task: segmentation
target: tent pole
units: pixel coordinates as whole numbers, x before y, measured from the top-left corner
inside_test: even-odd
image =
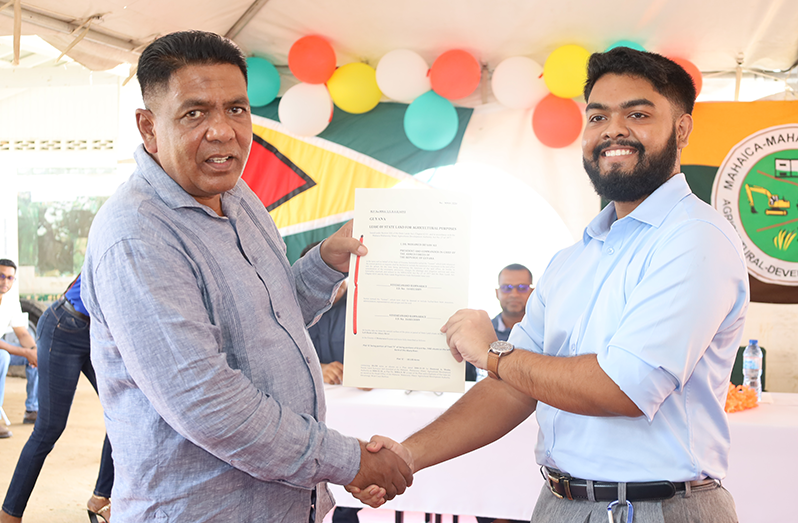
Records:
[[[742,65],[744,61],[744,56],[742,52],[740,52],[737,57],[736,76],[735,89],[734,100],[735,102],[739,101],[739,96],[741,85],[743,70]]]
[[[227,32],[224,36],[234,41],[235,38],[269,0],[255,0],[244,13]]]
[[[13,57],[12,66],[18,66],[20,61],[21,24],[22,20],[21,5],[21,0],[14,0],[14,12],[13,35]]]

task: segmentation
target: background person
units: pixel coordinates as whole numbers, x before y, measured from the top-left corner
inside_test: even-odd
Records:
[[[501,270],[498,276],[499,285],[496,291],[496,296],[500,303],[502,311],[491,320],[498,339],[506,342],[513,326],[523,318],[527,301],[534,288],[532,282],[532,274],[530,270],[521,264],[511,264]],[[476,381],[480,373],[471,363],[466,362],[466,381]],[[482,373],[483,378],[488,374]],[[481,519],[479,523],[485,523]]]
[[[20,522],[45,460],[64,431],[81,372],[85,375],[96,392],[96,376],[90,360],[89,316],[80,298],[80,274],[62,297],[47,308],[39,320],[37,331],[38,341],[39,397],[40,413],[33,430],[20,455],[0,512],[0,523]],[[106,435],[103,446],[99,473],[93,494],[87,503],[90,518],[96,522],[98,516],[110,521],[110,499],[114,475],[110,444]]]
[[[143,145],[135,151],[136,171],[102,207],[91,225],[80,293],[91,316],[91,351],[108,432],[115,453],[114,521],[135,522],[157,519],[191,523],[234,520],[253,522],[320,522],[333,505],[326,483],[377,485],[391,499],[413,480],[406,464],[392,452],[373,454],[361,450],[366,444],[327,428],[322,374],[305,327],[328,308],[352,254],[365,255],[368,250],[351,236],[351,221],[290,267],[276,226],[260,200],[240,178],[251,147],[252,133],[245,56],[234,43],[213,33],[188,31],[162,36],[143,50],[136,70],[146,108],[135,111]]]
[[[501,270],[498,277],[499,285],[496,291],[496,296],[500,303],[502,311],[491,320],[498,339],[502,341],[507,341],[512,327],[521,321],[524,316],[527,302],[534,288],[531,270],[520,264],[511,264]]]
[[[0,335],[12,331],[19,342],[19,345],[0,339],[0,406],[2,406],[8,369],[10,365],[24,365],[27,379],[25,407],[26,411],[22,423],[31,424],[36,421],[38,408],[37,387],[38,382],[37,357],[36,345],[28,330],[27,316],[22,312],[20,304],[18,300],[3,299],[5,295],[10,291],[16,278],[16,265],[11,259],[0,259]],[[12,432],[0,421],[0,438],[8,438],[12,436]]]

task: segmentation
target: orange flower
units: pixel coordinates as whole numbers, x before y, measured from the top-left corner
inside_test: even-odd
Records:
[[[757,395],[755,390],[747,386],[743,385],[735,387],[732,383],[729,383],[729,388],[725,406],[725,410],[727,413],[736,412],[756,407],[758,403]]]

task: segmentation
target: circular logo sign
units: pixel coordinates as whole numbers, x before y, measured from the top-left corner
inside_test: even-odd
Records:
[[[788,124],[765,129],[749,136],[734,146],[723,161],[714,180],[712,192],[712,205],[728,219],[740,235],[749,272],[763,282],[782,285],[798,286],[798,124]]]

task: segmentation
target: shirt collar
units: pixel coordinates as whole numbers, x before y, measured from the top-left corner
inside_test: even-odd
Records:
[[[678,203],[692,192],[683,173],[678,173],[670,178],[658,188],[623,219],[631,219],[648,224],[653,227],[659,227],[665,218]],[[614,202],[611,202],[594,218],[586,228],[583,235],[583,241],[586,243],[592,239],[604,240],[616,218]]]
[[[145,149],[142,143],[134,153],[134,158],[142,176],[154,189],[160,198],[172,209],[187,207],[200,209],[215,217],[219,217],[212,209],[198,202],[178,184],[175,180],[171,178]],[[233,189],[221,194],[223,210],[230,205],[229,198],[240,199],[240,178]]]

